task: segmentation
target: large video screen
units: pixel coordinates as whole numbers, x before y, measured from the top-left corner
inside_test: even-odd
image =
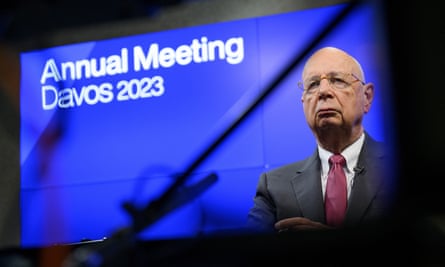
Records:
[[[78,242],[84,240],[102,240],[120,228],[132,224],[132,218],[123,207],[124,202],[140,207],[160,197],[179,174],[188,168],[218,138],[284,69],[345,5],[341,4],[266,16],[243,19],[60,46],[21,53],[21,135],[20,139],[22,245],[26,247]],[[210,173],[215,173],[219,179],[200,195],[164,216],[141,232],[141,238],[160,239],[188,237],[241,228],[245,225],[260,173],[271,168],[302,159],[314,151],[316,144],[306,123],[300,101],[301,93],[297,86],[303,66],[298,66],[226,139],[194,170],[188,182],[198,181]],[[376,96],[370,113],[365,116],[364,124],[369,133],[381,141],[388,137],[385,128],[389,116],[385,112],[383,97],[386,86],[380,75],[383,43],[376,28],[375,8],[362,4],[344,19],[318,46],[334,46],[344,49],[361,61],[368,80],[375,84]]]

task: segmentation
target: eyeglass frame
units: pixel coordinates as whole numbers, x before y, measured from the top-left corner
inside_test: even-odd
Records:
[[[349,87],[354,83],[359,81],[362,85],[363,85],[367,84],[353,73],[333,72],[333,73],[321,75],[319,77],[318,83],[321,83],[322,80],[325,79],[327,80],[329,85],[335,90],[341,90]],[[350,82],[345,80],[342,81],[347,85],[343,88],[338,88],[333,85],[332,78],[339,78],[334,76],[336,74],[341,74],[345,76],[349,75],[356,79],[355,80]],[[303,92],[303,93],[312,94],[312,92],[310,93],[306,92],[309,90],[304,88],[304,83],[300,80],[297,85]]]

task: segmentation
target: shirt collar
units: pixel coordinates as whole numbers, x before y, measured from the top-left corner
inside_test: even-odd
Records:
[[[345,158],[346,162],[346,169],[352,174],[353,170],[357,164],[360,151],[364,142],[365,136],[363,132],[360,137],[353,143],[344,149],[341,153],[341,155]],[[333,153],[329,151],[326,150],[319,145],[318,146],[318,151],[322,166],[322,175],[327,174],[329,167],[328,159]]]

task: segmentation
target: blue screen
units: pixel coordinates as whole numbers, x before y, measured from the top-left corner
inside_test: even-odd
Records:
[[[35,246],[70,243],[88,239],[103,239],[121,227],[131,224],[133,220],[121,205],[127,201],[139,207],[159,197],[172,183],[176,174],[183,171],[225,131],[265,88],[345,5],[335,5],[325,7],[130,36],[66,45],[21,53],[21,138],[20,145],[22,246]],[[196,198],[163,217],[141,233],[142,238],[159,239],[187,237],[244,227],[260,173],[283,164],[302,159],[314,151],[316,144],[304,118],[300,100],[301,92],[297,86],[301,73],[300,65],[221,143],[191,175],[189,182],[201,179],[210,173],[217,173],[218,181]],[[386,135],[383,122],[388,120],[383,107],[382,95],[385,85],[380,76],[381,41],[375,29],[375,14],[371,7],[364,5],[354,10],[319,46],[336,46],[347,51],[362,63],[368,81],[375,83],[376,93],[371,112],[366,115],[364,123],[369,133],[379,140],[384,140]]]

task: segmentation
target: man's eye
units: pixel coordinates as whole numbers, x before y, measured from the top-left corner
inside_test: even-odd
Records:
[[[310,90],[315,88],[319,86],[320,82],[321,81],[311,81],[308,83],[307,90]]]
[[[344,79],[336,77],[332,77],[331,79],[330,77],[330,83],[334,85],[335,87],[342,88],[346,87],[348,84]]]

